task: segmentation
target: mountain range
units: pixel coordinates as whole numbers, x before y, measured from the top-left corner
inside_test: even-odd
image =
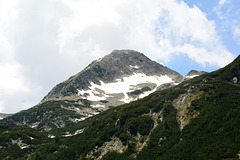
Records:
[[[127,50],[120,51],[118,50],[92,63],[81,72],[53,88],[40,104],[29,109],[15,114],[0,121],[0,159],[60,159],[64,160],[87,159],[120,160],[190,160],[235,160],[240,158],[240,81],[240,56],[227,66],[211,73],[192,71],[187,75],[183,76],[149,59],[139,52]],[[87,108],[97,108],[96,105],[102,105],[103,110],[94,110],[97,114],[84,117],[82,113],[91,113],[93,109],[83,110]],[[129,77],[136,82],[135,85],[128,83],[122,85]],[[114,87],[123,92],[118,98],[117,93],[112,91]],[[110,96],[115,97],[116,106],[107,106],[112,103]],[[123,98],[128,98],[128,103],[124,103]],[[69,119],[80,119],[71,123]],[[142,76],[135,78],[131,77],[139,74]],[[94,95],[100,99],[91,99]],[[76,108],[84,111],[78,113]],[[114,65],[120,67],[115,69]],[[145,91],[146,86],[150,88]],[[110,74],[113,78],[108,78]],[[139,80],[143,76],[144,80]],[[130,87],[125,90],[125,86]],[[34,122],[39,124],[34,126]]]

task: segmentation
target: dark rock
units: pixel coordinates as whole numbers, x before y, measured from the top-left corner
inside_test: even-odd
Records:
[[[196,91],[198,88],[194,86],[192,86],[188,89],[188,93],[192,93]]]
[[[237,69],[233,71],[237,79],[240,79],[240,70],[238,69]]]
[[[202,71],[192,70],[189,72],[188,73],[186,76],[199,75],[201,75],[206,73],[208,72]]]

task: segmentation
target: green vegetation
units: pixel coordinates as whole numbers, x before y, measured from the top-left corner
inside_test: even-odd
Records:
[[[43,144],[50,140],[51,139],[47,138],[47,134],[43,132],[39,132],[34,129],[24,126],[14,126],[0,125],[0,159],[17,159],[22,160],[27,159],[28,155],[28,154],[32,154],[35,149],[40,147]],[[20,148],[19,144],[22,144],[22,148]]]
[[[100,102],[104,103],[108,103],[110,101],[104,100],[100,100]]]
[[[136,90],[129,93],[135,95],[141,95],[139,94],[144,93],[140,90]]]
[[[144,87],[144,88],[130,92],[130,94],[135,95],[139,95],[147,91],[151,91],[151,88],[149,87]]]
[[[90,102],[86,100],[73,101],[69,101],[65,100],[63,101],[49,101],[45,102],[27,110],[23,111],[20,112],[4,119],[4,120],[0,122],[0,124],[9,125],[14,125],[15,123],[19,123],[26,124],[30,126],[34,126],[36,123],[37,125],[36,129],[41,130],[46,130],[46,127],[51,129],[73,125],[75,123],[70,119],[74,119],[74,118],[78,119],[82,117],[82,116],[75,111],[68,109],[72,107],[81,109],[82,108],[86,107],[90,107]]]

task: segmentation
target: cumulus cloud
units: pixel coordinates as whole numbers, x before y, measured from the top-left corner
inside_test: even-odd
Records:
[[[227,3],[228,2],[232,1],[230,0],[220,0],[219,2],[219,6],[221,6]]]
[[[220,32],[226,35],[227,36],[223,36],[227,39],[235,40],[236,43],[235,44],[233,40],[232,42],[231,49],[233,48],[237,48],[237,45],[239,45],[239,29],[240,23],[239,19],[240,15],[239,4],[240,6],[240,1],[224,0],[220,0],[218,4],[214,9],[215,13],[216,13],[219,19],[218,24],[218,26],[220,26],[219,32]],[[226,43],[228,43],[227,41]]]
[[[217,66],[221,67],[225,65],[233,59],[233,55],[225,48],[215,30],[215,24],[213,21],[209,21],[206,16],[199,8],[195,6],[191,8],[182,1],[178,3],[174,1],[165,1],[165,5],[161,5],[162,14],[160,14],[160,20],[158,27],[159,45],[159,49],[165,49],[161,52],[168,53],[168,55],[180,53],[187,54],[189,58],[193,60],[202,65],[210,65]]]
[[[222,67],[233,59],[232,54],[226,50],[216,32],[214,22],[208,20],[203,12],[199,8],[195,6],[191,8],[182,1],[178,2],[174,0],[149,1],[134,1],[130,2],[124,1],[123,2],[117,1],[112,2],[108,0],[101,1],[94,1],[95,3],[83,1],[63,1],[70,10],[72,15],[69,17],[62,18],[61,21],[59,33],[60,37],[60,54],[78,54],[73,52],[91,53],[95,51],[95,54],[89,54],[101,56],[114,49],[119,48],[133,48],[141,51],[147,54],[151,57],[167,63],[170,59],[170,55],[174,55],[174,53],[181,52],[180,48],[187,44],[191,44],[198,52],[199,56],[190,56],[195,53],[184,52],[187,54],[194,60],[204,65],[216,65]],[[201,57],[201,55],[208,55],[209,58],[204,61]],[[68,48],[78,49],[74,51]]]
[[[226,50],[215,30],[215,24],[213,21],[209,21],[206,16],[198,7],[194,6],[191,8],[183,2],[177,3],[174,1],[167,1],[165,6],[161,9],[163,12],[160,17],[159,30],[159,48],[164,50],[162,52],[168,53],[168,55],[172,55],[180,53],[185,54],[191,59],[204,66],[209,65],[222,67],[232,60],[233,56],[230,52]]]
[[[0,102],[1,110],[11,112],[16,112],[16,108],[18,110],[20,110],[22,106],[20,107],[21,102],[25,95],[29,94],[29,86],[25,83],[24,78],[21,74],[21,67],[19,64],[15,63],[7,63],[0,65],[0,90],[1,88],[0,98],[1,104]],[[21,97],[20,99],[18,98]]]
[[[1,93],[0,100],[3,112],[16,111],[30,107],[40,101],[53,86],[80,71],[93,60],[101,57],[109,53],[115,49],[133,49],[144,53],[151,58],[167,64],[175,54],[184,54],[201,65],[209,65],[221,67],[227,64],[233,59],[233,55],[225,48],[215,30],[215,23],[207,19],[205,14],[196,6],[190,7],[182,1],[172,0],[130,0],[92,0],[88,1],[84,0],[43,0],[40,2],[29,0],[12,0],[10,1],[0,0],[0,63],[1,73],[6,74],[0,81],[8,85],[0,85],[0,89],[5,91]],[[5,86],[10,86],[10,81],[15,83],[10,89]],[[226,1],[221,2],[223,5]]]
[[[20,74],[19,67],[21,67],[17,64],[10,64],[6,63],[6,64],[0,66],[0,74],[1,72],[0,81],[0,87],[3,92],[7,92],[11,94],[19,91],[23,91],[23,92],[27,91],[27,87],[24,86],[24,83]]]

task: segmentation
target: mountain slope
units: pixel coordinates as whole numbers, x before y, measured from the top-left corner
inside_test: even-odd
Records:
[[[240,158],[240,98],[240,56],[235,61],[222,69],[196,77],[190,80],[185,81],[178,85],[168,89],[155,92],[142,99],[110,109],[91,118],[74,125],[67,129],[73,133],[78,130],[82,130],[82,132],[76,135],[72,134],[68,136],[64,135],[61,137],[55,138],[54,142],[50,140],[34,150],[29,156],[33,159],[56,159],[67,160],[84,159],[125,160],[131,160],[135,159],[140,160],[202,160],[235,160]],[[62,133],[62,129],[56,129],[53,133]],[[7,148],[0,149],[0,150],[3,154]]]
[[[240,86],[239,82],[240,74],[240,56],[234,62],[224,68],[209,74],[205,74],[201,76],[185,82],[173,88],[156,92],[145,98],[110,110],[103,116],[93,120],[80,135],[63,139],[63,144],[68,147],[57,154],[51,154],[47,156],[59,157],[66,154],[73,159],[77,157],[81,159],[87,158],[100,159],[150,159],[163,159],[172,160],[180,159],[184,160],[189,159],[238,159],[238,155],[240,151],[240,116],[240,102],[239,98],[240,94]]]
[[[139,98],[142,98],[159,89],[167,88],[177,84],[183,80],[183,76],[178,73],[151,60],[141,53],[131,50],[116,50],[101,59],[94,61],[81,72],[71,77],[66,81],[59,84],[50,91],[44,98],[41,103],[25,111],[22,111],[1,121],[0,124],[14,124],[19,125],[23,124],[35,128],[42,130],[50,130],[53,128],[59,128],[71,125],[104,111],[112,107],[133,101]]]

